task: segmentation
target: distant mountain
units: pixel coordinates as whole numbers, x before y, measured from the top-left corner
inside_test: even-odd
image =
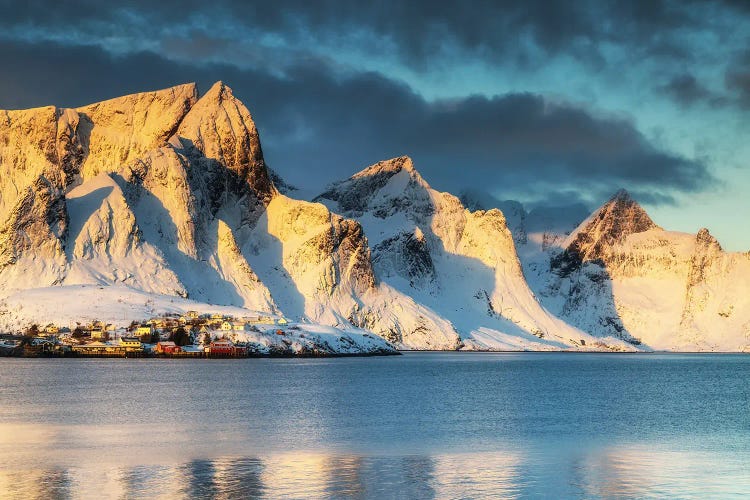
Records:
[[[369,330],[405,349],[600,349],[633,350],[640,340],[642,348],[738,350],[748,347],[750,266],[747,254],[726,254],[706,230],[694,236],[662,231],[624,191],[575,228],[585,216],[579,206],[527,210],[520,204],[466,193],[462,199],[433,190],[406,156],[383,161],[331,186],[311,203],[291,197],[306,188],[289,186],[265,164],[258,132],[249,111],[221,81],[200,97],[194,84],[126,96],[74,109],[52,107],[0,112],[0,328],[15,328],[88,309],[126,321],[126,315],[196,306],[196,301],[207,309],[226,306],[283,315],[295,320]]]
[[[525,267],[529,281],[544,305],[564,320],[594,335],[613,335],[631,341],[636,340],[651,348],[671,350],[712,350],[733,351],[750,349],[750,254],[725,252],[705,228],[696,235],[666,231],[655,224],[643,208],[624,191],[620,191],[578,226],[560,245],[549,247],[543,257],[531,258]]]
[[[478,210],[489,210],[496,208],[502,211],[506,218],[507,224],[517,245],[525,246],[529,241],[529,234],[537,238],[547,234],[549,238],[553,235],[567,235],[585,219],[590,215],[590,209],[581,203],[537,205],[528,212],[523,203],[513,200],[500,200],[485,192],[467,189],[461,192],[460,199],[466,208],[473,211]]]

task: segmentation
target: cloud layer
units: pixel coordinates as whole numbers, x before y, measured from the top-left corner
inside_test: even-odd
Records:
[[[556,196],[598,202],[623,185],[651,204],[672,204],[680,194],[702,192],[721,184],[706,157],[667,148],[639,126],[636,116],[609,112],[577,95],[567,96],[564,80],[555,95],[515,88],[497,92],[485,89],[434,99],[442,75],[459,73],[458,79],[470,81],[498,66],[512,72],[535,74],[549,63],[602,80],[601,86],[616,83],[623,72],[653,83],[645,96],[674,103],[675,109],[744,109],[750,105],[750,58],[739,49],[713,72],[723,77],[710,80],[701,62],[720,43],[741,47],[750,10],[744,2],[587,0],[582,2],[512,1],[443,2],[378,2],[365,5],[339,1],[305,2],[215,1],[150,2],[135,0],[113,3],[77,0],[69,2],[0,3],[0,46],[4,75],[0,82],[0,107],[9,108],[47,104],[78,105],[128,93],[195,81],[204,88],[222,78],[245,101],[257,120],[269,164],[295,185],[322,184],[341,178],[380,159],[405,154],[412,155],[426,178],[439,189],[479,188],[533,202]],[[431,88],[421,88],[406,76],[430,81]]]

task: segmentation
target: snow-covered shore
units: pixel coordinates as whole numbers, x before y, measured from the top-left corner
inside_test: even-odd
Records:
[[[117,329],[124,329],[134,321],[139,322],[159,315],[172,314],[183,315],[191,311],[235,317],[249,316],[255,312],[242,308],[212,305],[182,298],[152,294],[122,286],[75,285],[24,290],[0,298],[0,332],[19,332],[33,324],[41,325],[52,324],[73,329],[78,322],[82,324],[98,321],[108,323]],[[291,355],[295,356],[314,355],[330,356],[347,355],[398,354],[397,349],[385,340],[367,331],[349,326],[337,327],[307,323],[289,323],[282,328],[272,325],[261,325],[249,331],[211,332],[213,337],[225,336],[235,342],[248,344],[255,355]]]

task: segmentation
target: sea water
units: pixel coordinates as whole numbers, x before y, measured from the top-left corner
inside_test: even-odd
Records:
[[[407,353],[403,356],[329,359],[0,359],[0,498],[418,498],[611,497],[750,497],[750,355],[698,354],[459,353]]]

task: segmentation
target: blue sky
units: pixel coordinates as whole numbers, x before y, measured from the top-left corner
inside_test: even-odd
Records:
[[[728,250],[750,250],[750,234],[743,221],[750,212],[750,145],[750,3],[726,1],[432,2],[423,1],[362,3],[335,1],[307,2],[123,2],[107,5],[92,1],[12,3],[0,0],[0,56],[5,70],[0,82],[0,109],[51,105],[74,106],[119,95],[195,81],[205,90],[215,80],[224,80],[251,109],[260,131],[267,162],[291,183],[314,188],[347,176],[378,160],[408,153],[433,187],[457,193],[465,188],[482,189],[501,199],[517,199],[530,206],[582,202],[593,208],[621,187],[629,189],[663,228],[693,232],[707,226]]]

